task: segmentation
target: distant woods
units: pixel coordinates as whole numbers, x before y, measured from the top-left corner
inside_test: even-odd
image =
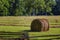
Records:
[[[57,16],[57,12],[59,15],[60,11],[60,6],[59,8],[60,4],[60,3],[56,2],[58,1],[52,0],[0,0],[0,16],[29,16],[42,15],[55,15],[56,14]]]

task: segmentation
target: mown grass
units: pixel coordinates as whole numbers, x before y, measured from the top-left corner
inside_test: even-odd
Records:
[[[43,18],[48,19],[50,25],[52,25],[59,24],[60,26],[60,16],[2,16],[4,17],[0,17],[0,25],[5,25],[3,26],[8,25],[12,26],[10,25],[15,26],[13,25],[18,26],[28,26],[28,28],[31,24],[32,20],[37,19],[45,19]]]
[[[11,16],[12,17],[9,16],[5,17],[7,16],[3,17],[0,17],[0,32],[19,32],[20,33],[26,30],[30,31],[28,30],[30,30],[30,27],[32,20],[37,19],[35,18],[40,19],[44,18],[48,19],[50,26],[53,25],[57,25],[55,24],[60,25],[60,16],[19,16],[15,17]],[[60,36],[53,36],[56,35],[60,35],[60,28],[50,28],[50,30],[46,32],[26,32],[29,34],[29,37],[34,37],[29,39],[31,40],[41,40],[46,39],[47,40],[47,39],[60,38]],[[8,38],[20,38],[22,36],[20,35],[0,35],[1,36]],[[28,28],[27,26],[28,24]],[[52,36],[51,37],[51,35],[52,35]]]
[[[3,38],[20,38],[21,37],[24,30],[30,30],[30,27],[24,27],[24,26],[0,26],[0,37],[3,37]],[[17,34],[16,35],[15,34],[13,35],[11,34],[9,35],[9,33],[8,32],[12,32],[12,33],[15,33],[16,32],[16,33],[20,33],[20,34]],[[7,32],[7,33],[4,34],[4,32]],[[1,33],[1,32],[3,32]],[[3,33],[3,34],[2,33]],[[2,34],[2,35],[1,35]],[[6,35],[5,35],[6,34]]]
[[[20,32],[25,30],[29,30],[30,28],[30,27],[18,26],[0,26],[0,31],[11,32]]]
[[[28,35],[30,38],[29,38],[30,40],[43,40],[43,39],[53,39],[53,38],[60,38],[60,28],[50,28],[50,30],[45,32],[31,32],[29,31],[30,30],[30,27],[24,27],[22,26],[20,27],[20,26],[0,26],[0,30],[1,32],[19,32],[19,33],[24,32],[24,31],[28,33]],[[21,37],[21,35],[0,35],[0,36],[3,36],[4,38],[20,38]],[[28,31],[28,32],[27,31]]]
[[[50,30],[46,32],[30,32],[29,34],[31,38],[32,36],[31,40],[35,39],[34,40],[36,39],[37,40],[47,39],[45,40],[49,39],[58,38],[60,38],[60,32],[60,28],[50,28]],[[58,34],[59,36],[57,36]]]

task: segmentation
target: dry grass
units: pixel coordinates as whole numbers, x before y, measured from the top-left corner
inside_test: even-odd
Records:
[[[2,16],[4,17],[0,17],[0,25],[10,25],[15,26],[13,25],[17,26],[15,25],[24,26],[30,26],[30,25],[32,21],[32,20],[37,19],[42,19],[43,18],[48,19],[49,23],[49,24],[53,25],[51,24],[55,25],[53,24],[59,24],[60,26],[60,16]]]
[[[31,24],[31,31],[37,31],[41,32],[44,31],[48,31],[49,29],[49,24],[47,20],[48,19],[34,19]]]
[[[25,30],[30,30],[30,27],[27,27],[25,25],[27,25],[30,26],[31,23],[33,19],[33,20],[36,19],[37,17],[38,19],[45,18],[48,19],[50,25],[56,25],[57,24],[57,25],[60,25],[60,16],[16,16],[15,18],[14,16],[5,16],[5,17],[4,16],[3,17],[0,17],[0,31],[6,31],[6,32],[20,32]],[[60,28],[50,28],[50,30],[46,32],[29,32],[29,36],[31,37],[32,35],[34,38],[35,36],[44,36],[44,35],[49,35],[49,34],[52,34],[53,35],[54,34],[55,35],[55,34],[60,34]],[[55,37],[55,36],[52,36],[52,37],[49,36],[49,37],[38,37],[38,38],[35,38],[36,40],[38,39],[39,40],[39,39],[50,39],[50,38],[56,38],[56,37],[60,37],[60,36],[57,36]],[[12,37],[14,38],[14,37],[18,37],[19,38],[20,36],[16,36],[16,35],[10,37]],[[10,25],[10,26],[1,26],[1,25]],[[14,26],[14,25],[19,25],[19,26]],[[2,35],[2,36],[7,36],[7,35]],[[24,25],[25,27],[23,27]],[[8,36],[10,36],[9,34]],[[12,25],[12,26],[11,25]],[[22,25],[22,26],[21,26]],[[4,39],[5,40],[5,39]]]

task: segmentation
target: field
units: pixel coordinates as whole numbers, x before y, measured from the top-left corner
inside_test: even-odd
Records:
[[[50,28],[50,30],[46,32],[29,32],[30,28],[31,27],[25,27],[13,26],[0,26],[0,31],[3,32],[16,32],[20,33],[21,31],[21,33],[26,30],[27,31],[29,31],[27,33],[29,34],[30,40],[37,40],[41,39],[39,40],[46,39],[44,40],[48,39],[46,40],[50,39],[54,39],[57,38],[55,39],[60,38],[60,28]],[[0,37],[9,38],[20,38],[22,36],[18,34],[19,35],[14,35],[10,34],[10,35],[6,33],[6,36],[5,34],[1,35],[0,36]],[[11,29],[11,30],[10,31],[10,29]],[[1,33],[0,32],[0,34],[1,34]]]
[[[60,28],[57,27],[60,26],[60,16],[28,16],[30,17],[26,16],[22,16],[18,17],[20,16],[15,17],[11,16],[12,17],[7,16],[3,17],[5,16],[1,17],[0,18],[0,37],[7,38],[19,38],[23,35],[19,35],[20,34],[24,32],[27,32],[30,40],[53,40],[51,39],[55,40],[59,40],[60,38]],[[49,31],[45,32],[31,32],[30,30],[30,26],[33,19],[37,19],[35,18],[40,18],[38,19],[44,18],[48,19],[50,27],[51,27]],[[17,33],[18,35],[13,34],[14,35],[10,34],[9,36],[8,32],[9,32],[13,33]],[[56,28],[52,28],[52,26],[56,26]],[[4,32],[7,32],[7,33],[4,34]],[[3,32],[3,33],[2,34],[2,32]]]
[[[43,18],[48,19],[50,25],[55,25],[53,24],[58,25],[56,24],[60,25],[60,16],[19,16],[15,17],[17,16],[13,17],[15,16],[9,16],[11,17],[7,16],[3,17],[5,16],[1,17],[0,18],[0,25],[4,25],[5,27],[5,25],[12,26],[10,25],[15,26],[28,26],[29,27],[33,19],[42,19],[40,18],[45,19]]]

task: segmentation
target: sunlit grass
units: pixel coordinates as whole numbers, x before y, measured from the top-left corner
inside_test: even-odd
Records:
[[[37,19],[48,19],[50,25],[51,24],[55,24],[53,25],[57,24],[55,23],[60,24],[60,16],[15,16],[17,17],[13,16],[6,16],[8,17],[2,16],[4,17],[0,17],[0,25],[22,25],[22,26],[26,25],[30,26],[32,21],[32,20]],[[56,21],[57,21],[57,22],[56,23]]]
[[[60,28],[50,28],[49,31],[43,32],[27,32],[29,37],[35,37],[37,38],[31,38],[29,39],[34,40],[37,39],[35,40],[47,39],[57,38],[60,37],[60,36],[52,36],[55,35],[60,35]],[[20,26],[22,27],[18,26],[0,26],[0,31],[7,32],[23,32],[25,30],[30,30],[30,27],[26,27]],[[1,36],[6,37],[4,38],[20,38],[22,36],[20,35],[0,35]],[[41,37],[38,37],[39,35]],[[53,35],[51,36],[48,35]],[[10,37],[8,37],[8,36],[9,36]],[[36,37],[36,36],[37,36],[37,37]]]
[[[50,25],[53,24],[53,25],[58,24],[60,25],[60,18],[59,20],[60,16],[47,16],[49,17],[45,16],[28,16],[30,17],[26,16],[27,17],[23,16],[13,17],[14,16],[10,17],[9,16],[7,17],[0,17],[0,28],[0,32],[22,32],[26,30],[30,30],[30,26],[33,19],[40,18],[38,19],[44,18],[48,19]],[[50,28],[49,31],[43,32],[27,32],[29,35],[29,37],[36,37],[36,38],[29,38],[32,40],[36,40],[47,39],[56,38],[60,37],[60,36],[55,36],[43,37],[37,37],[35,36],[42,36],[55,35],[60,35],[60,28]],[[0,36],[4,36],[8,38],[19,38],[22,36],[20,35],[0,35]],[[56,19],[58,20],[57,24],[56,22],[55,18]],[[5,25],[13,25],[11,26],[4,26]],[[13,26],[15,25],[20,25],[18,26]],[[26,26],[25,25],[28,25],[28,27]],[[2,27],[1,24],[3,25]],[[23,23],[24,25],[22,25]],[[23,26],[20,26],[21,25]],[[9,36],[10,37],[8,37],[8,36]]]
[[[25,30],[29,30],[31,28],[22,26],[21,27],[19,26],[0,26],[0,31],[11,32],[20,32]]]
[[[56,34],[60,34],[60,28],[50,28],[50,30],[46,32],[31,32],[29,33],[31,37],[32,36],[38,36],[41,35],[39,36],[44,35],[50,35],[48,34],[52,35]]]

